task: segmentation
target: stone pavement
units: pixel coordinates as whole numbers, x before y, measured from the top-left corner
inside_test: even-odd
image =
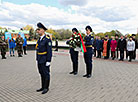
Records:
[[[93,71],[93,77],[89,79],[81,77],[85,74],[85,66],[84,62],[83,57],[84,56],[80,55],[79,60],[79,72],[76,76],[67,74],[72,70],[71,65],[71,61],[68,52],[61,51],[59,52],[54,52],[51,68],[51,81],[50,90],[47,94],[43,95],[41,93],[37,93],[35,90],[39,88],[40,88],[40,78],[37,69],[37,67],[35,59],[35,51],[28,51],[28,55],[23,57],[23,58],[14,57],[9,57],[5,60],[0,59],[0,102],[138,102],[138,63],[136,62],[129,63],[128,61],[122,62],[109,60],[97,59],[94,58],[93,65],[94,70]]]

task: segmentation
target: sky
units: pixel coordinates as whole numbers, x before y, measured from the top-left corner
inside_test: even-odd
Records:
[[[83,32],[85,32],[85,26],[90,25],[95,33],[103,32],[109,32],[112,30],[118,30],[124,35],[128,33],[132,34],[133,33],[137,33],[138,23],[138,12],[137,14],[138,8],[138,0],[0,0],[1,1],[0,6],[0,26],[15,29],[19,29],[29,24],[36,28],[36,24],[41,21],[47,28],[58,29],[62,29],[62,28],[66,29],[70,29],[70,30],[75,27]]]

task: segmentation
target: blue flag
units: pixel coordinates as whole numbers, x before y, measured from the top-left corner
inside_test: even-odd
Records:
[[[5,32],[5,37],[6,41],[7,39],[11,39],[11,33],[7,32]]]

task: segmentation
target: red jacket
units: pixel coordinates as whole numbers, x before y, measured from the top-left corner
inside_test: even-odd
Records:
[[[111,51],[116,51],[117,43],[117,41],[115,40],[111,40],[111,45],[110,43]]]

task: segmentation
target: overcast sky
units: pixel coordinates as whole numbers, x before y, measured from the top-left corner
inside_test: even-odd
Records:
[[[137,33],[138,23],[138,0],[21,0],[2,0],[2,4],[0,6],[0,26],[5,27],[14,28],[18,29],[27,25],[27,24],[32,25],[35,29],[36,27],[36,23],[39,22],[43,22],[46,27],[56,29],[64,28],[65,29],[72,29],[74,26],[83,32],[85,31],[85,27],[88,25],[92,26],[93,29],[95,33],[102,32],[104,32],[114,30],[118,30],[124,34],[129,33]]]

